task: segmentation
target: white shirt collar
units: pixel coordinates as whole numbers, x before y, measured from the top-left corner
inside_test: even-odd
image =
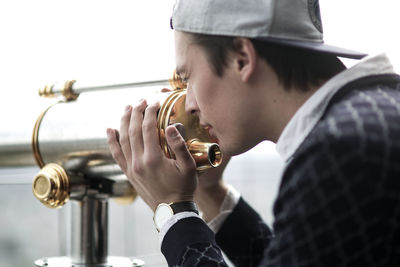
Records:
[[[376,56],[366,58],[356,65],[338,74],[328,81],[311,96],[296,112],[284,129],[276,145],[277,152],[280,154],[285,162],[289,161],[295,152],[313,129],[324,113],[331,99],[342,87],[350,82],[363,77],[371,75],[395,73],[393,67],[385,54],[381,54]]]

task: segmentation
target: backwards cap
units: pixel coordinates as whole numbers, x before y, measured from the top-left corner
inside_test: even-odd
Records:
[[[318,52],[332,54],[341,57],[360,59],[366,56],[366,54],[325,44],[323,40],[323,30],[318,0],[177,0],[175,4],[173,14],[171,20],[171,27],[179,31],[203,34],[242,37],[252,38],[266,42],[312,50]]]

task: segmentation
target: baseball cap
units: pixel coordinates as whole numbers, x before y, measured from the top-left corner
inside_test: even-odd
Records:
[[[171,20],[171,27],[176,30],[181,31],[201,34],[229,36],[250,38],[276,44],[289,46],[311,50],[322,53],[332,54],[341,57],[360,59],[366,56],[366,54],[330,45],[325,44],[323,38],[323,30],[318,0],[176,0]]]

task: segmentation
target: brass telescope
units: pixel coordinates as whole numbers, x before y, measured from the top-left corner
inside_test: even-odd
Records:
[[[46,258],[35,261],[35,266],[82,266],[144,266],[141,260],[108,256],[108,242],[107,238],[108,224],[108,198],[115,198],[121,202],[132,201],[136,195],[132,187],[119,167],[113,160],[107,145],[106,128],[118,128],[123,110],[127,104],[136,104],[141,99],[146,99],[148,103],[159,101],[161,106],[157,119],[160,146],[167,157],[174,157],[166,141],[164,133],[167,126],[175,123],[183,136],[200,172],[219,166],[222,161],[222,154],[217,143],[199,123],[198,118],[185,112],[186,85],[174,74],[170,80],[152,81],[126,84],[91,86],[72,81],[45,86],[38,91],[41,96],[55,98],[54,102],[41,113],[31,129],[25,129],[17,135],[0,129],[0,166],[14,167],[38,165],[41,169],[33,180],[32,189],[34,196],[49,208],[59,208],[70,200],[72,209],[71,257]]]

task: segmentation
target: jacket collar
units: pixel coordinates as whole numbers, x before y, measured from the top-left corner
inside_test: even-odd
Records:
[[[289,162],[291,158],[324,114],[329,102],[336,93],[347,84],[358,79],[372,75],[387,74],[391,74],[395,73],[392,65],[385,54],[381,54],[376,56],[366,58],[356,65],[340,73],[329,80],[310,97],[297,111],[285,127],[276,145],[277,152],[279,153],[285,162]]]

